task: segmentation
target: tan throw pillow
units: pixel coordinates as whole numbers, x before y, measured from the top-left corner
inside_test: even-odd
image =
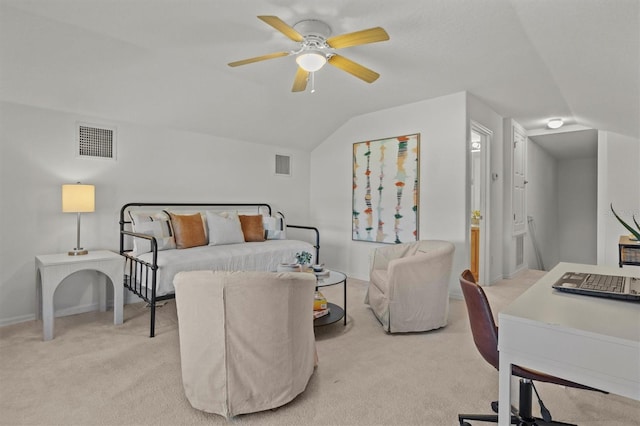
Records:
[[[174,233],[177,249],[183,249],[193,247],[206,245],[207,243],[201,216],[199,213],[188,215],[180,215],[169,212]]]
[[[239,217],[245,242],[257,242],[265,240],[264,236],[263,217],[262,215],[239,215]]]

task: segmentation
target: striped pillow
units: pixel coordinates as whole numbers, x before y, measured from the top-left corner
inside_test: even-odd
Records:
[[[149,213],[133,212],[129,212],[132,223],[133,232],[139,233],[152,236],[156,238],[158,250],[167,250],[176,248],[176,244],[171,224],[167,216],[164,212]],[[151,251],[151,242],[140,238],[134,238],[134,244],[133,255],[136,256]]]

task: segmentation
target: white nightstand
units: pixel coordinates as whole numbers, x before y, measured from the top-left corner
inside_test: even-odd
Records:
[[[104,285],[100,285],[100,311],[106,311],[106,286],[108,277],[114,289],[114,324],[123,324],[123,284],[122,279],[124,271],[124,258],[114,252],[103,250],[91,251],[86,255],[72,256],[65,254],[41,255],[35,257],[36,271],[36,293],[37,303],[36,320],[43,319],[43,340],[52,340],[54,332],[54,312],[53,297],[56,289],[62,281],[73,273],[84,270],[96,271],[97,275],[102,278]]]

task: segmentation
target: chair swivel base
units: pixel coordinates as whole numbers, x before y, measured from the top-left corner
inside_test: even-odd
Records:
[[[511,415],[510,424],[524,426],[544,426],[548,425],[567,426],[577,426],[573,424],[555,421],[547,422],[542,419],[538,418],[523,419],[515,415]],[[467,421],[498,423],[498,415],[485,415],[465,414],[461,414],[458,416],[460,426],[470,426],[472,425]]]
[[[510,424],[524,426],[542,426],[546,425],[569,426],[577,426],[573,424],[555,421],[551,420],[551,417],[549,413],[549,421],[531,416],[532,398],[532,393],[533,385],[530,379],[520,379],[519,385],[520,391],[519,406],[519,410],[515,410],[512,406],[512,414],[510,418]],[[498,414],[493,414],[486,415],[478,414],[460,414],[458,418],[460,426],[471,426],[470,421],[498,423]],[[498,412],[498,402],[494,400],[491,404],[492,410],[496,413]]]

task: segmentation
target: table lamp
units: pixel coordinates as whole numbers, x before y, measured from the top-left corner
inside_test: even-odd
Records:
[[[78,184],[66,184],[62,185],[62,211],[66,213],[77,213],[77,245],[73,250],[68,252],[69,256],[85,255],[89,252],[80,246],[80,231],[81,213],[90,212],[95,212],[95,185]]]

